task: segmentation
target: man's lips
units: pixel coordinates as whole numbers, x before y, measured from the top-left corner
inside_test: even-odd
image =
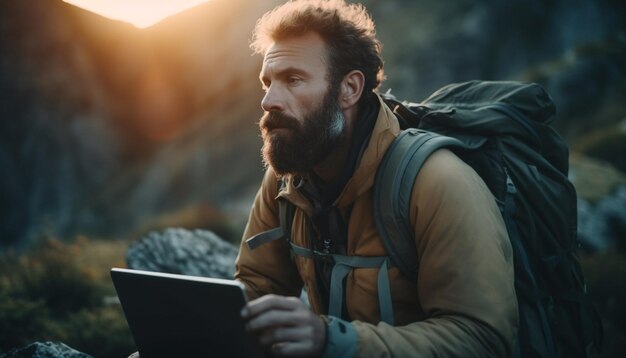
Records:
[[[295,129],[289,126],[273,126],[267,129],[269,131],[293,130]]]
[[[271,131],[278,130],[294,130],[293,126],[284,124],[285,123],[266,123],[261,127],[265,130],[269,132]]]
[[[284,136],[291,135],[288,133],[292,133],[292,128],[282,127],[272,127],[274,128],[267,129],[263,129],[263,135],[266,136]]]

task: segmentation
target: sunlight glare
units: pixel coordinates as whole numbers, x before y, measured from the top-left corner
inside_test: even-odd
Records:
[[[130,23],[139,28],[146,28],[156,23],[165,18],[209,0],[62,0],[65,2],[80,7],[84,9],[112,19],[124,21]]]

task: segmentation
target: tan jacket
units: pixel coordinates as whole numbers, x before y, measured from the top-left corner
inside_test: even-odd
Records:
[[[504,224],[491,193],[475,172],[448,150],[439,150],[428,159],[421,170],[414,187],[410,215],[414,229],[419,261],[418,282],[411,282],[394,267],[389,268],[389,273],[396,327],[380,322],[377,292],[377,269],[355,269],[348,275],[346,283],[346,306],[358,335],[357,357],[466,357],[511,356],[517,327],[517,306],[513,279],[512,252]],[[251,252],[243,242],[253,235],[279,226],[277,196],[284,197],[297,206],[291,237],[295,244],[306,247],[304,218],[312,213],[312,207],[287,177],[287,189],[279,194],[276,175],[269,168],[253,204],[237,260],[236,277],[246,284],[251,299],[269,293],[298,296],[304,283],[307,289],[312,309],[321,313],[315,280],[314,261],[298,256],[292,259],[286,243],[282,240],[263,245]],[[382,105],[368,145],[352,177],[345,186],[336,203],[341,211],[353,204],[348,226],[347,254],[363,256],[385,256],[386,252],[377,234],[373,218],[372,199],[375,172],[386,150],[400,131],[397,121],[386,105]]]

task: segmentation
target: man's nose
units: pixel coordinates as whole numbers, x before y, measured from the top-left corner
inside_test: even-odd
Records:
[[[263,110],[267,112],[274,111],[280,111],[284,110],[283,100],[278,90],[275,86],[270,85],[267,89],[265,94],[261,102],[261,106]]]

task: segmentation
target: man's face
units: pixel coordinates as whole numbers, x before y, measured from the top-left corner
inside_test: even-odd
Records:
[[[317,34],[310,33],[304,36],[277,41],[266,51],[260,76],[266,93],[261,104],[265,113],[259,123],[264,143],[262,151],[264,163],[271,165],[278,174],[306,174],[323,161],[339,145],[345,140],[345,119],[338,101],[339,83],[329,84],[327,77],[326,50],[324,42]]]

